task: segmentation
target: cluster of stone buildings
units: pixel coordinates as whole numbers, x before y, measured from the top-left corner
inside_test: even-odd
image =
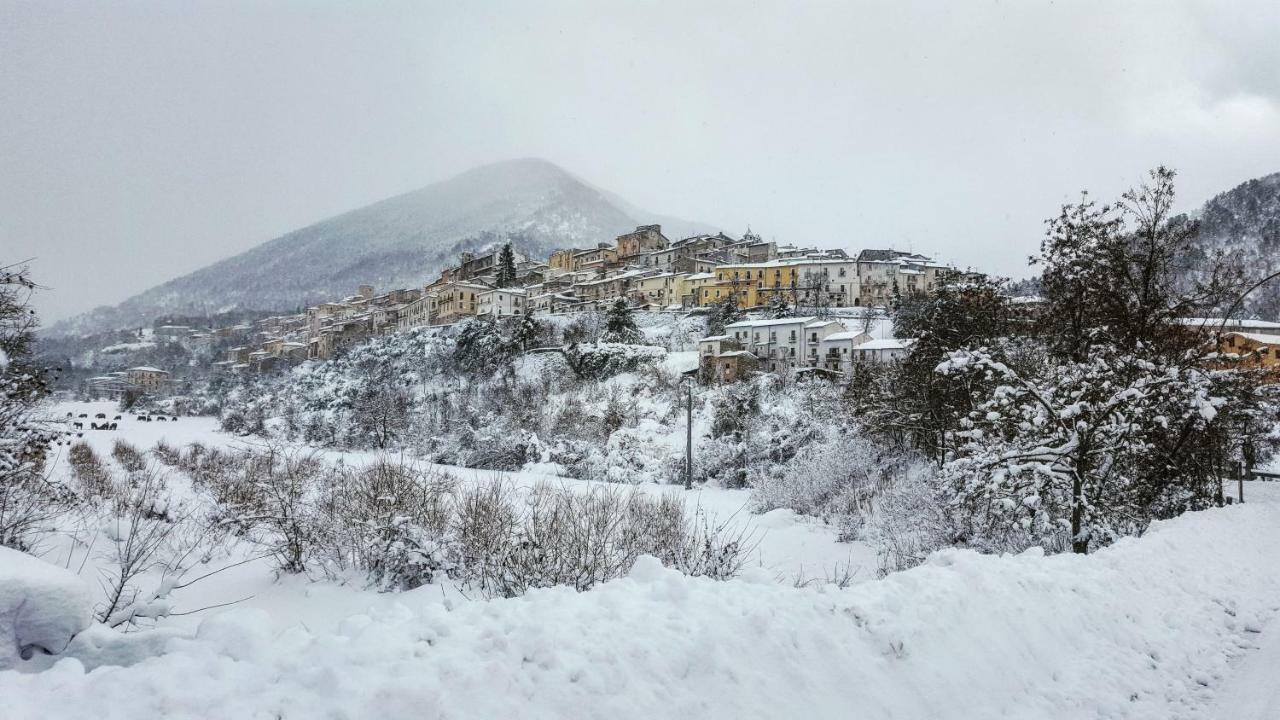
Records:
[[[722,233],[669,240],[658,225],[645,225],[591,249],[556,249],[544,262],[518,258],[514,282],[505,287],[497,287],[498,250],[482,256],[464,255],[459,265],[442,272],[437,280],[427,285],[399,319],[399,329],[453,323],[470,315],[552,314],[601,309],[622,297],[636,309],[679,311],[731,301],[744,309],[764,307],[778,301],[798,307],[871,307],[888,305],[897,294],[929,293],[950,268],[921,255],[890,250],[865,250],[855,258],[840,250],[779,246],[749,232],[740,241]]]
[[[950,268],[918,254],[889,250],[864,250],[855,257],[843,251],[780,246],[748,231],[740,240],[721,233],[669,240],[658,225],[646,225],[592,248],[555,250],[544,262],[514,254],[514,277],[499,283],[500,249],[480,254],[464,253],[460,260],[422,288],[399,289],[379,294],[370,286],[361,286],[357,295],[307,308],[304,314],[267,318],[250,327],[251,344],[230,349],[219,365],[238,370],[269,371],[278,365],[328,357],[342,348],[371,337],[425,326],[448,325],[473,316],[509,317],[530,314],[557,314],[603,309],[622,298],[638,310],[685,311],[731,301],[743,309],[762,308],[778,302],[801,308],[873,307],[890,305],[895,296],[931,292]]]

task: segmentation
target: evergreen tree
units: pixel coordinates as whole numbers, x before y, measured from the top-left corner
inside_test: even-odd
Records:
[[[496,275],[496,283],[497,287],[501,288],[513,286],[516,281],[516,271],[514,254],[510,242],[504,244],[499,254]]]
[[[767,317],[771,319],[779,319],[791,317],[793,314],[793,309],[788,303],[785,297],[779,293],[774,293],[769,300],[767,311]]]
[[[539,345],[546,336],[546,327],[530,314],[526,313],[519,318],[514,335],[513,342],[522,352],[526,352],[530,349]]]
[[[611,342],[633,344],[639,343],[643,337],[636,324],[629,304],[622,298],[618,298],[610,307],[606,314],[604,341]]]
[[[734,294],[713,305],[707,317],[706,336],[714,336],[724,334],[726,327],[743,319],[744,313],[738,306]]]

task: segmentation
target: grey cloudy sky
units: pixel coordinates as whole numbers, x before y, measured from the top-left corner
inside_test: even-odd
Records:
[[[792,241],[838,247],[893,246],[933,252],[944,259],[1020,277],[1048,216],[1083,187],[1109,198],[1159,162],[1178,168],[1186,207],[1252,177],[1280,170],[1280,2],[941,2],[313,3],[201,2],[60,4],[0,1],[0,260],[34,258],[39,281],[53,288],[38,301],[47,322],[126,296],[319,219],[495,160],[541,156],[647,209]]]

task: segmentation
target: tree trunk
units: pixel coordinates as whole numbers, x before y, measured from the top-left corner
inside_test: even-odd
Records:
[[[1083,520],[1083,490],[1081,477],[1077,474],[1073,479],[1072,492],[1072,512],[1071,516],[1072,552],[1078,554],[1087,554],[1089,541],[1081,537]]]

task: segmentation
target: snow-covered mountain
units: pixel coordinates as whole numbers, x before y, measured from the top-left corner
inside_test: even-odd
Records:
[[[1211,199],[1199,211],[1197,216],[1200,221],[1200,246],[1207,252],[1221,249],[1238,259],[1250,277],[1260,279],[1270,273],[1280,271],[1280,172],[1248,181]],[[1280,282],[1273,282],[1253,292],[1246,307],[1246,313],[1268,320],[1280,320]]]
[[[114,307],[102,307],[50,327],[50,334],[78,334],[147,324],[160,315],[198,315],[234,310],[284,311],[353,293],[359,284],[370,284],[380,289],[418,286],[430,280],[463,251],[478,250],[508,241],[531,257],[545,257],[556,247],[590,247],[643,224],[660,223],[670,238],[720,229],[647,213],[541,159],[521,159],[479,167],[450,179],[301,228],[240,254],[142,292]]]

